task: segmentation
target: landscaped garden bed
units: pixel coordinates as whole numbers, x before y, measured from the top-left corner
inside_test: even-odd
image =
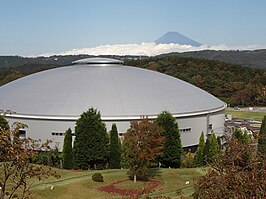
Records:
[[[147,181],[137,181],[135,184],[132,180],[128,179],[123,179],[125,180],[120,180],[115,182],[98,188],[98,190],[109,193],[116,194],[123,196],[138,196],[143,194],[147,194],[161,187],[162,186],[162,182],[160,180],[156,179],[151,179]]]

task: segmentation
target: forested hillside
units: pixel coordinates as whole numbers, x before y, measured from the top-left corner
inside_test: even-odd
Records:
[[[4,68],[0,68],[0,86],[17,79],[30,74],[45,70],[53,68],[58,67],[58,65],[50,65],[32,64],[27,64],[25,65],[8,69]]]
[[[132,65],[157,71],[176,77],[193,84],[207,91],[228,103],[230,105],[241,105],[245,106],[252,105],[266,105],[266,71],[245,67],[238,65],[230,64],[218,61],[214,61],[202,59],[188,58],[176,56],[165,56],[163,57],[158,57],[140,60],[127,60],[125,64]]]
[[[86,55],[82,55],[74,56],[70,55],[68,56],[61,56],[41,57],[31,57],[11,56],[0,56],[0,68],[5,68],[5,69],[18,67],[21,66],[25,66],[37,64],[38,65],[42,64],[43,65],[55,65],[60,66],[64,65],[71,64],[72,61],[79,59],[87,58],[93,56]]]
[[[224,51],[206,50],[201,51],[197,51],[180,53],[171,53],[164,55],[160,55],[156,57],[173,56],[190,57],[203,59],[214,60],[220,61],[233,64],[239,64],[243,66],[252,67],[261,69],[266,70],[266,50],[242,51]],[[0,56],[0,68],[7,68],[20,66],[30,64],[45,64],[60,65],[58,66],[70,64],[74,60],[92,57],[94,57],[89,55],[68,55],[64,56],[58,55],[48,57],[35,57],[29,58],[31,57],[9,56]],[[117,56],[106,56],[104,57],[121,58],[137,58],[140,56],[123,56],[125,57]]]
[[[239,64],[244,66],[258,68],[266,70],[266,50],[243,51],[222,51],[208,50],[205,50],[201,51],[188,52],[180,53],[171,53],[167,55],[176,55],[184,57],[202,58],[205,59],[212,60],[216,60],[234,64]]]
[[[256,105],[266,105],[266,71],[242,66],[240,65],[230,64],[218,61],[214,61],[203,59],[189,58],[173,55],[169,56],[162,56],[150,58],[143,57],[142,59],[134,60],[138,57],[126,57],[108,56],[108,57],[124,59],[128,58],[130,59],[125,60],[125,64],[145,68],[151,70],[157,71],[176,77],[193,84],[209,92],[232,106],[239,105],[247,106]],[[89,57],[88,55],[81,55],[77,56],[55,56],[47,58],[42,57],[35,60],[36,64],[28,61],[33,58],[22,58],[29,62],[25,64],[25,60],[20,63],[20,57],[17,57],[17,61],[13,62],[7,62],[9,67],[0,67],[0,86],[19,78],[39,71],[70,64],[72,61]],[[48,60],[46,64],[46,59]]]
[[[81,59],[89,58],[95,56],[87,55],[64,55],[66,56],[58,55],[54,55],[56,56],[44,57],[31,57],[11,56],[0,56],[0,69],[6,69],[17,68],[22,66],[22,68],[28,67],[34,67],[34,65],[52,65],[59,66],[68,65],[72,63],[74,61]],[[141,57],[139,56],[115,56],[109,55],[111,56],[103,56],[106,57],[121,59],[127,59],[125,58],[136,59]],[[144,57],[146,56],[141,56]]]

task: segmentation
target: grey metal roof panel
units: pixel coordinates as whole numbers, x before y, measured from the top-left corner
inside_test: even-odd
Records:
[[[72,62],[72,64],[122,64],[123,62],[123,61],[115,59],[107,58],[96,57],[94,58],[89,58],[77,60]]]
[[[117,64],[92,64],[88,67],[84,64],[64,67],[49,70],[33,74],[14,81],[0,87],[0,109],[7,110],[11,110],[19,114],[53,115],[54,116],[78,116],[84,111],[91,107],[97,108],[101,112],[102,116],[127,116],[156,115],[165,110],[169,111],[173,114],[199,112],[218,108],[224,106],[224,103],[215,97],[199,88],[181,80],[164,74],[148,70]]]

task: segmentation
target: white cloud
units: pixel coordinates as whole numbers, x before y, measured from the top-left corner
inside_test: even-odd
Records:
[[[153,41],[152,43],[130,44],[122,44],[106,45],[102,45],[95,47],[89,48],[73,49],[68,51],[57,53],[49,53],[43,54],[40,56],[63,55],[71,55],[86,54],[98,56],[99,55],[139,55],[154,56],[167,53],[174,52],[186,52],[190,51],[213,50],[247,50],[266,49],[266,46],[258,45],[236,46],[228,46],[223,44],[221,45],[216,45],[212,46],[202,45],[198,47],[194,47],[190,45],[168,44],[155,44]]]

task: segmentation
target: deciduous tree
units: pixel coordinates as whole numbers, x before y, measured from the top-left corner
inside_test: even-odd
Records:
[[[230,198],[266,198],[266,159],[260,156],[257,156],[255,147],[249,143],[243,143],[233,136],[232,139],[228,141],[228,145],[227,149],[223,152],[218,154],[216,159],[210,163],[210,168],[206,175],[198,178],[195,184],[195,191],[194,198],[200,198],[211,199],[215,198],[219,199]]]
[[[134,183],[137,179],[142,179],[145,177],[145,173],[147,169],[151,162],[155,160],[159,155],[162,155],[162,153],[164,138],[165,137],[161,136],[162,128],[155,123],[150,122],[146,119],[142,119],[144,120],[131,122],[131,125],[126,134],[123,143],[124,146],[126,146],[125,151],[125,155],[128,162],[129,169],[134,177]]]
[[[11,130],[4,129],[0,129],[0,188],[0,198],[15,198],[16,196],[19,198],[29,198],[31,185],[32,185],[32,179],[39,180],[49,177],[49,176],[60,177],[57,173],[52,170],[51,168],[40,165],[32,164],[31,161],[38,153],[40,151],[48,150],[47,144],[41,144],[29,138],[20,139],[20,138],[16,136],[20,128],[26,126],[19,123],[14,123]]]

